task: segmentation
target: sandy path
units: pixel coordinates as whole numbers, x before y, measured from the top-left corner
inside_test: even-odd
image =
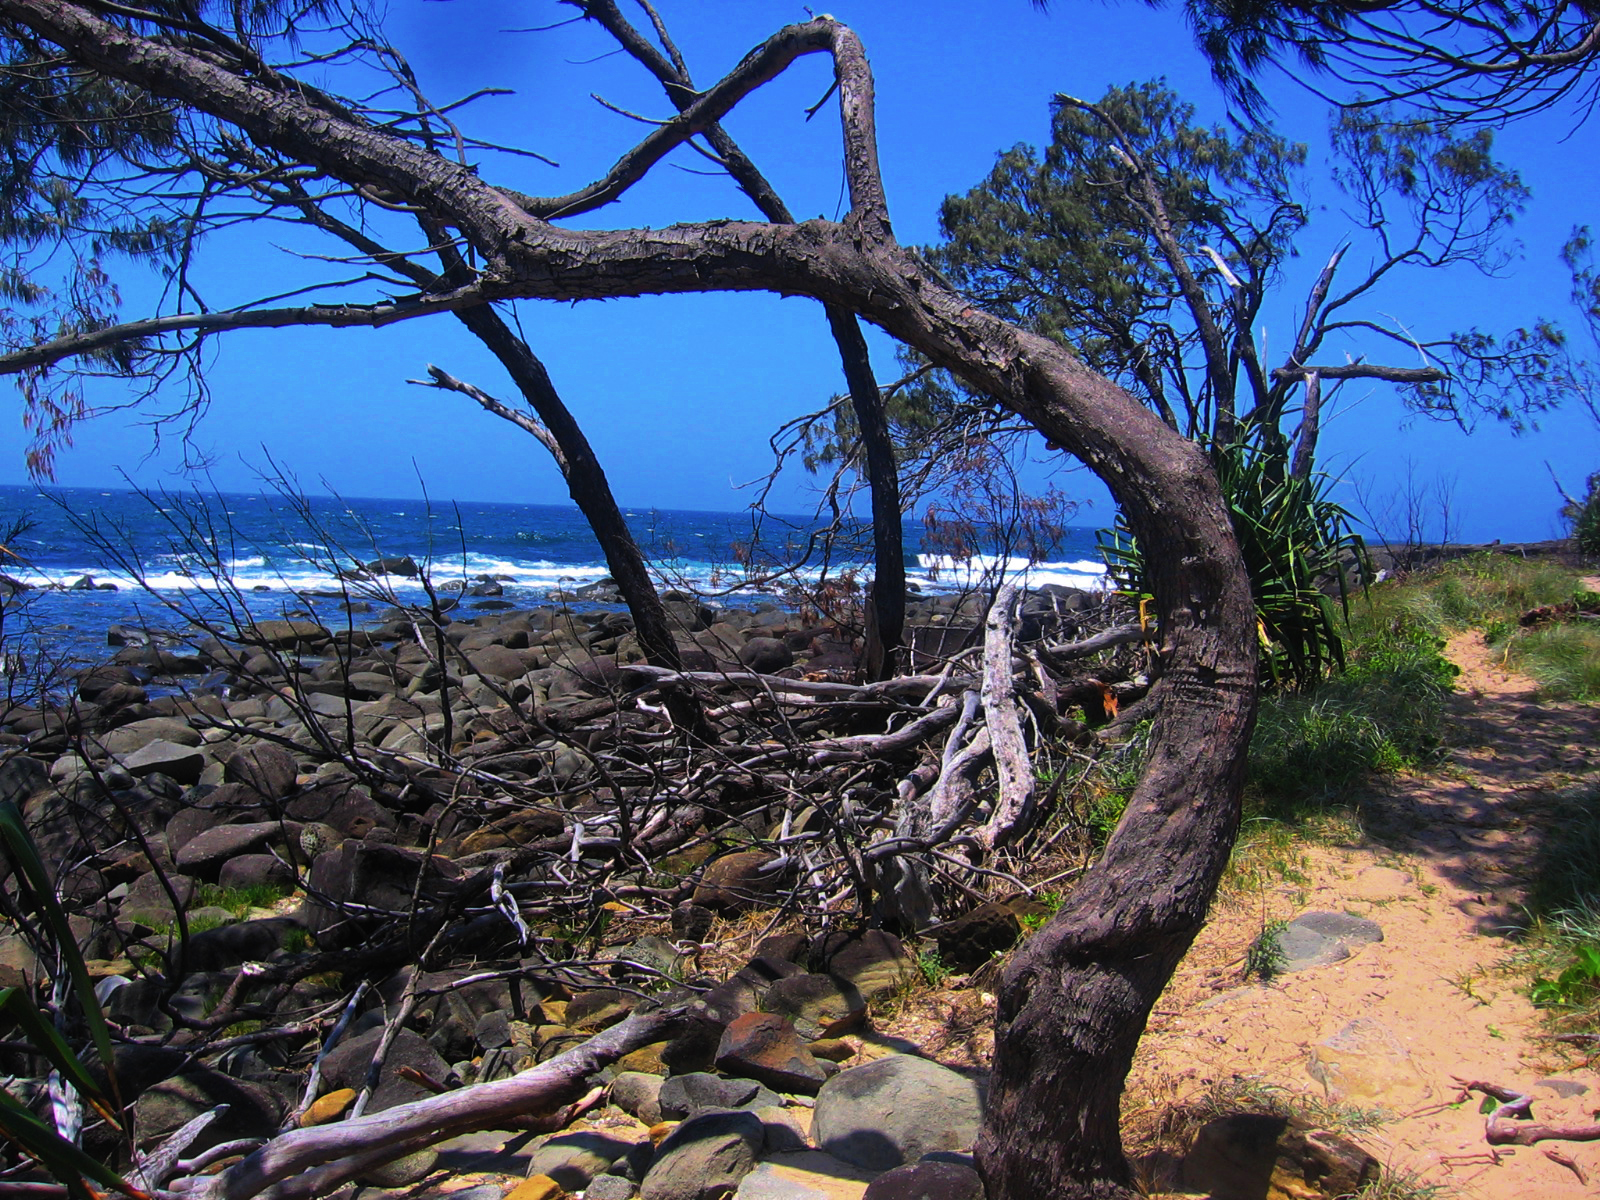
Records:
[[[1301,1093],[1323,1093],[1307,1069],[1314,1045],[1361,1017],[1382,1022],[1404,1048],[1409,1059],[1392,1070],[1375,1101],[1399,1117],[1359,1137],[1379,1157],[1444,1189],[1443,1194],[1489,1200],[1525,1200],[1600,1194],[1600,1144],[1550,1143],[1488,1155],[1476,1099],[1457,1106],[1452,1077],[1475,1077],[1534,1092],[1540,1120],[1584,1122],[1600,1103],[1600,1072],[1562,1061],[1514,976],[1498,969],[1511,951],[1522,884],[1536,868],[1539,840],[1531,823],[1544,792],[1600,767],[1600,708],[1535,704],[1531,682],[1506,670],[1475,634],[1453,640],[1447,652],[1462,669],[1452,715],[1457,751],[1442,771],[1392,783],[1363,807],[1367,832],[1352,829],[1349,843],[1306,848],[1291,877],[1224,901],[1159,1005],[1134,1072],[1130,1097],[1183,1097],[1235,1076],[1255,1078]],[[1383,927],[1385,940],[1338,964],[1281,977],[1270,985],[1240,986],[1243,957],[1265,922],[1318,909],[1370,917]],[[1547,1147],[1576,1161],[1590,1183],[1544,1155]]]

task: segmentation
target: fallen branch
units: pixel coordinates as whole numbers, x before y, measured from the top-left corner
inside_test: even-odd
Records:
[[[582,1091],[586,1078],[621,1056],[668,1035],[684,1016],[684,1008],[638,1012],[580,1045],[511,1078],[484,1083],[425,1098],[352,1120],[285,1132],[220,1175],[192,1180],[184,1193],[199,1200],[310,1200],[384,1163],[460,1134],[549,1113]]]
[[[1455,1079],[1463,1090],[1463,1097],[1475,1091],[1500,1102],[1487,1114],[1485,1136],[1490,1145],[1507,1145],[1530,1146],[1545,1140],[1580,1141],[1600,1141],[1600,1123],[1568,1126],[1557,1126],[1533,1121],[1531,1096],[1492,1083]]]

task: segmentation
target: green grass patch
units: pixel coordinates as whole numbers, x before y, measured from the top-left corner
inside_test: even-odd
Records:
[[[256,884],[241,888],[225,888],[212,884],[201,884],[192,906],[196,908],[213,907],[222,908],[239,917],[244,916],[250,909],[270,907],[293,893],[293,888],[287,885],[267,884]]]
[[[1508,629],[1495,644],[1505,647],[1507,661],[1538,681],[1542,698],[1560,701],[1592,702],[1600,699],[1600,622],[1554,623],[1532,630]]]
[[[1369,774],[1413,769],[1435,759],[1443,743],[1445,702],[1457,670],[1441,655],[1444,643],[1433,620],[1392,604],[1365,605],[1358,600],[1346,649],[1347,666],[1314,689],[1298,692],[1276,692],[1264,697],[1251,747],[1247,779],[1255,810],[1283,818],[1345,799]]]

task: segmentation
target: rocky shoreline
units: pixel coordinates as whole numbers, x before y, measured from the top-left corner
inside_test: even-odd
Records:
[[[1080,738],[1148,686],[1137,628],[1107,595],[1047,587],[1018,600],[997,652],[977,597],[912,597],[911,673],[879,685],[855,683],[860,644],[846,624],[813,610],[719,608],[669,592],[684,670],[645,668],[625,614],[483,606],[377,612],[363,629],[296,617],[201,630],[182,642],[135,627],[110,630],[111,660],[80,671],[59,703],[8,705],[0,715],[0,800],[16,804],[53,876],[116,1040],[115,1073],[143,1152],[222,1103],[227,1106],[185,1151],[213,1171],[295,1128],[354,1127],[404,1105],[581,1058],[596,1033],[664,1020],[649,1040],[567,1083],[606,1089],[556,1117],[567,1120],[595,1105],[581,1132],[556,1135],[529,1155],[517,1200],[582,1192],[595,1197],[810,1196],[757,1163],[806,1150],[878,1196],[982,1196],[968,1159],[981,1114],[981,1083],[873,1038],[869,1013],[920,976],[915,959],[883,919],[897,854],[890,798],[939,783],[929,768],[986,658],[1053,663],[1051,702],[1034,716],[1054,735]],[[1019,937],[1027,901],[991,904],[938,932],[949,959],[983,961]],[[446,1140],[352,1169],[341,1187],[392,1188],[438,1179],[461,1148]],[[36,994],[53,970],[39,938],[15,927],[0,937],[0,984]],[[103,1160],[131,1167],[120,1131],[104,1122],[86,1129],[84,1146]],[[41,1061],[7,1042],[3,1068],[42,1101]],[[745,946],[751,921],[772,931]]]

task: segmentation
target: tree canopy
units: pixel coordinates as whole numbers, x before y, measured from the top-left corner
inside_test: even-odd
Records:
[[[331,239],[317,287],[214,311],[184,286],[181,255],[167,300],[141,319],[59,326],[41,339],[19,330],[0,367],[48,390],[61,363],[116,352],[142,383],[173,369],[198,369],[203,340],[238,329],[307,325],[369,327],[443,314],[474,314],[515,299],[570,300],[729,290],[801,295],[872,322],[1024,420],[1105,479],[1150,554],[1161,659],[1146,766],[1117,830],[1056,915],[1010,963],[999,986],[996,1065],[979,1158],[993,1200],[1132,1194],[1117,1127],[1122,1082],[1150,1008],[1202,923],[1238,825],[1242,762],[1255,707],[1255,628],[1247,583],[1214,476],[1201,452],[1054,340],[979,310],[895,239],[879,167],[873,79],[862,44],[851,29],[826,15],[776,31],[711,86],[662,81],[684,103],[599,175],[561,194],[535,196],[486,176],[456,103],[429,101],[400,53],[361,12],[335,9],[288,24],[235,8],[104,6],[84,0],[0,0],[0,34],[50,48],[64,71],[105,79],[171,106],[179,137],[146,159],[132,152],[76,176],[88,194],[126,186],[164,213],[185,212],[183,234],[235,224],[264,235],[278,221],[296,222]],[[810,54],[832,61],[848,201],[838,220],[711,220],[653,228],[585,228],[582,220],[635,186],[673,150],[712,132],[747,96]],[[287,1168],[266,1149],[206,1184],[206,1196],[273,1184]],[[655,48],[673,64],[673,44],[653,19]],[[75,225],[64,237],[92,246],[94,230]],[[579,15],[600,20],[602,5],[582,0]]]
[[[1267,0],[1184,0],[1184,12],[1221,86],[1252,112],[1261,113],[1268,103],[1256,80],[1269,66],[1303,75],[1311,87],[1332,79],[1352,92],[1342,99],[1361,105],[1399,101],[1446,120],[1497,122],[1572,100],[1586,114],[1595,100],[1594,66],[1600,61],[1600,13],[1587,0],[1563,0],[1542,6],[1506,0],[1439,3],[1434,0],[1344,0],[1278,3]]]

